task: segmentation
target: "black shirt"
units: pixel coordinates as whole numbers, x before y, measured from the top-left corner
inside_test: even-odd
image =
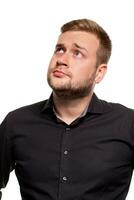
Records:
[[[0,188],[5,187],[8,181],[10,171],[14,169],[20,185],[22,200],[125,200],[131,180],[134,164],[134,111],[119,104],[110,103],[98,99],[94,93],[85,115],[75,120],[69,125],[57,118],[53,110],[53,99],[51,94],[50,98],[47,100],[23,107],[9,113],[0,126]]]

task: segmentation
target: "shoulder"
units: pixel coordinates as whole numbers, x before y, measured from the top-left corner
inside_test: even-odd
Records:
[[[130,108],[122,104],[113,102],[109,102],[104,100],[100,100],[105,110],[109,110],[107,111],[115,113],[118,115],[124,116],[125,118],[129,117],[129,120],[131,117],[134,121],[134,109],[132,108]]]
[[[27,119],[35,116],[40,114],[43,108],[47,101],[47,99],[42,101],[41,101],[31,104],[23,106],[9,112],[6,117],[8,119],[11,121],[22,119],[25,119],[23,118]]]
[[[116,116],[114,115],[122,116],[120,115],[124,116],[128,115],[134,117],[134,109],[130,108],[129,108],[126,106],[119,103],[106,101],[106,100],[98,98],[94,92],[93,97],[91,103],[91,110],[94,112],[98,113],[102,113],[102,114],[104,113],[108,115],[111,115],[109,114]]]

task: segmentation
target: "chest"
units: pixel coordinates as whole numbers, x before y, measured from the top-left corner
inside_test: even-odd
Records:
[[[113,129],[111,129],[110,122],[104,123],[98,121],[97,123],[83,123],[83,125],[75,127],[63,126],[53,126],[50,128],[43,124],[35,126],[34,130],[29,127],[20,131],[14,139],[14,155],[16,162],[16,170],[20,177],[28,179],[33,179],[33,181],[57,179],[65,175],[71,178],[72,181],[84,181],[95,180],[97,177],[100,182],[106,181],[109,182],[115,181],[115,177],[119,179],[122,176],[128,176],[132,167],[132,163],[133,153],[130,140],[130,134],[128,128],[124,128],[122,124],[113,124]]]

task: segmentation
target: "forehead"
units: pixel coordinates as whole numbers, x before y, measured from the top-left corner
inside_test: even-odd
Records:
[[[75,43],[86,48],[86,49],[93,48],[97,49],[99,46],[99,41],[98,39],[94,34],[83,31],[69,31],[62,33],[59,37],[57,43],[60,44],[60,43],[66,45],[73,45]]]

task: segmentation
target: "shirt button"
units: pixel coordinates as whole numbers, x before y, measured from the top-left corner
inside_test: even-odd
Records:
[[[68,127],[67,126],[66,131],[70,131],[70,128]]]
[[[64,176],[63,179],[65,181],[67,181],[67,177]]]
[[[65,149],[64,154],[67,155],[68,153],[67,149],[66,151]]]

